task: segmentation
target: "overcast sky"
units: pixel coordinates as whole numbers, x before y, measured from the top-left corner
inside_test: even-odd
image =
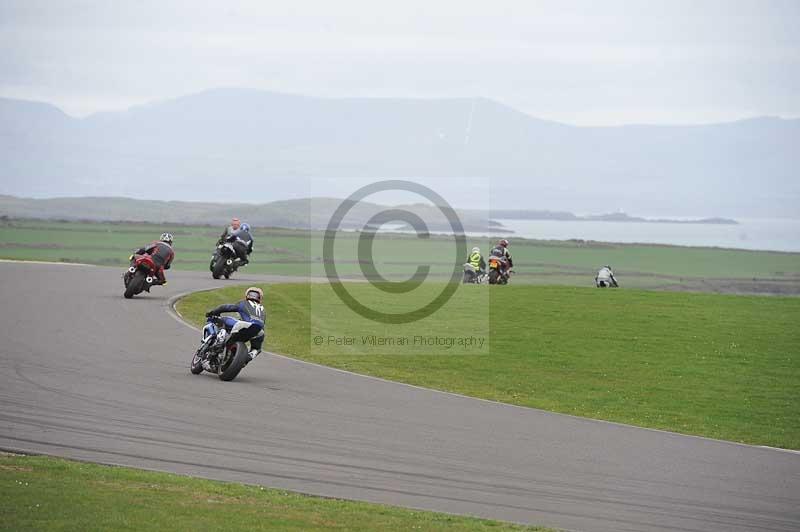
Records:
[[[705,123],[761,115],[800,117],[800,1],[691,0],[554,2],[482,0],[325,1],[184,2],[163,0],[128,2],[0,0],[0,96],[51,102],[75,117],[179,96],[215,87],[247,87],[317,96],[422,97],[480,96],[500,101],[534,116],[580,125],[611,125],[625,123]]]

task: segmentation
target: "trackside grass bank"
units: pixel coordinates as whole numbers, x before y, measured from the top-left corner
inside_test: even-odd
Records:
[[[611,264],[625,288],[632,287],[720,292],[800,294],[800,253],[789,253],[574,241],[539,241],[511,237],[517,275],[513,283],[590,286],[599,266]],[[0,219],[0,258],[85,263],[124,267],[131,252],[168,230],[175,235],[175,269],[207,271],[211,255],[222,227],[132,223],[95,223]],[[269,228],[254,228],[255,248],[245,272],[300,276],[323,274],[322,232],[316,231]],[[440,236],[422,239],[409,235],[380,233],[376,238],[373,257],[377,270],[388,277],[407,279],[422,261],[429,262],[432,275],[444,281],[453,265],[449,247],[451,238]],[[335,251],[337,268],[343,277],[351,279],[362,275],[356,256],[360,233],[342,232],[337,235]],[[486,254],[496,240],[488,237],[469,238],[468,246],[478,245]]]
[[[434,315],[439,320],[400,325],[367,324],[341,303],[328,284],[297,284],[264,286],[268,316],[268,338],[265,349],[343,369],[437,389],[546,410],[740,442],[800,449],[800,326],[800,299],[788,298],[519,285],[502,287],[461,286],[449,304],[452,310]],[[436,335],[459,329],[466,316],[487,316],[489,349],[472,352],[403,346],[358,346],[360,337],[372,335],[402,337],[414,334]],[[178,311],[188,320],[199,325],[207,308],[241,298],[241,285],[214,291],[194,293],[178,302]],[[376,298],[375,289],[365,284],[347,284],[348,291],[369,304],[388,305],[386,295]],[[315,345],[312,338],[319,336],[355,336],[357,345]],[[416,290],[421,300],[439,292],[441,286],[426,284]],[[469,327],[480,328],[480,319]]]
[[[491,531],[521,530],[542,531],[547,529],[358,502],[314,497],[274,489],[198,479],[132,469],[77,462],[47,457],[0,454],[0,531],[49,530],[90,532],[95,531],[188,531],[300,531],[323,530],[382,531],[408,530]]]

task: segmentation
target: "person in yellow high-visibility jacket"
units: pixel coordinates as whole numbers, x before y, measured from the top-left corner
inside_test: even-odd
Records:
[[[478,247],[473,247],[468,258],[468,262],[472,265],[479,274],[485,273],[486,267],[486,263]]]

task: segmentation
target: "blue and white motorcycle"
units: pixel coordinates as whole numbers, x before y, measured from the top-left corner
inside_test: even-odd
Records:
[[[251,360],[246,344],[242,342],[230,342],[225,320],[237,321],[233,318],[228,317],[210,316],[202,331],[203,341],[193,357],[190,366],[191,374],[199,374],[205,371],[217,374],[222,381],[232,381]]]

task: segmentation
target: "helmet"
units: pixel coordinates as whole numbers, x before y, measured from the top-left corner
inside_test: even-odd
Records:
[[[248,287],[245,292],[245,299],[255,301],[259,303],[263,302],[263,292],[260,288],[256,287]]]
[[[473,253],[480,253],[480,248],[476,246],[477,247],[473,247],[471,251]]]
[[[171,245],[173,242],[173,236],[171,233],[165,232],[166,233],[162,233],[159,240],[166,243]]]
[[[235,228],[233,229],[238,229],[240,226],[240,221],[238,218],[234,217],[231,221],[231,226]]]
[[[503,247],[508,247],[509,243],[510,242],[506,239],[501,239],[497,244]]]
[[[240,227],[240,228],[246,232],[250,233],[250,225],[247,223],[242,223]]]

